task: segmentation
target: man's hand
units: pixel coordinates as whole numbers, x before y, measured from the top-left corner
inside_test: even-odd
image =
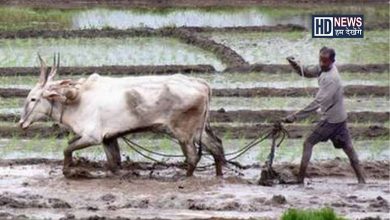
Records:
[[[296,120],[296,116],[294,114],[290,114],[292,115],[289,115],[281,120],[283,121],[281,122],[288,123],[292,123]]]
[[[293,65],[296,65],[297,64],[297,60],[296,62],[295,58],[296,57],[290,56],[286,58],[289,63]]]

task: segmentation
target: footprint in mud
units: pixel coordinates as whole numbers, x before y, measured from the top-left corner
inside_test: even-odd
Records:
[[[128,202],[123,206],[120,208],[134,208],[145,209],[149,207],[150,206],[150,202],[148,198],[143,198],[141,199],[134,199]]]
[[[23,220],[27,219],[25,220],[30,219],[25,215],[14,215],[10,213],[6,212],[0,212],[0,219],[14,219]]]
[[[369,208],[372,209],[377,212],[385,212],[389,213],[390,211],[389,205],[387,200],[380,196],[379,196],[375,199],[371,200],[369,204]]]
[[[265,202],[266,204],[277,205],[283,205],[287,203],[287,198],[286,200],[285,196],[281,195],[274,195],[271,199]]]
[[[116,197],[112,194],[108,193],[109,194],[106,194],[100,197],[101,200],[107,202],[111,202],[115,201]]]
[[[75,168],[67,169],[63,171],[64,176],[69,179],[88,179],[103,178],[107,176],[101,172],[92,172],[89,170],[85,168],[81,168],[77,167]]]
[[[18,194],[7,192],[3,192],[5,193],[0,194],[0,207],[5,206],[3,207],[14,208],[52,208],[56,209],[71,208],[71,206],[66,202],[60,199],[56,198],[46,198],[40,195],[34,194],[22,193],[24,194]]]

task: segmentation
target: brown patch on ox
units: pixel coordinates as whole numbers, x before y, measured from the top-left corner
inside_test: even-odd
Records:
[[[133,90],[126,92],[126,101],[132,114],[135,114],[145,126],[142,130],[150,130],[168,134],[171,135],[179,141],[182,150],[186,158],[186,162],[188,165],[187,176],[192,176],[200,157],[197,153],[195,142],[200,142],[200,134],[203,130],[203,119],[205,111],[207,111],[205,104],[208,100],[208,96],[201,96],[196,97],[194,102],[192,102],[190,106],[185,106],[181,107],[181,103],[183,103],[179,97],[171,92],[168,86],[166,86],[157,99],[156,108],[159,113],[159,118],[156,118],[155,112],[145,109],[144,101],[142,97],[137,91]],[[161,116],[166,123],[158,120]],[[128,131],[125,133],[134,132],[134,130]]]
[[[140,94],[137,91],[133,90],[129,90],[131,91],[127,91],[125,94],[126,101],[129,108],[129,111],[134,114],[140,117],[142,117],[142,112],[140,112],[140,109],[137,109],[140,105],[142,102],[142,98]]]
[[[170,124],[171,124],[172,133],[178,138],[181,147],[183,152],[186,157],[187,171],[187,176],[192,176],[197,164],[200,160],[200,156],[197,151],[195,143],[201,141],[195,138],[199,138],[201,134],[198,132],[202,130],[202,125],[199,120],[202,118],[205,110],[205,104],[208,98],[207,96],[200,96],[196,98],[193,104],[182,111],[175,113],[173,119]]]

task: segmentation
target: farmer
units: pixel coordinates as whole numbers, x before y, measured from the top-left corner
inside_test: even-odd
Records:
[[[322,115],[320,122],[315,127],[311,134],[304,140],[303,150],[298,179],[298,184],[303,184],[307,167],[311,157],[313,146],[320,142],[324,142],[330,139],[336,149],[341,147],[348,157],[356,175],[359,183],[365,183],[364,175],[360,166],[358,157],[353,147],[346,121],[347,115],[344,104],[343,95],[343,88],[338,70],[334,63],[336,54],[334,49],[326,47],[322,47],[319,53],[319,65],[308,67],[304,67],[293,57],[287,57],[288,61],[298,74],[308,78],[318,77],[319,89],[314,100],[307,106],[303,109],[284,118],[283,122],[288,123],[292,123],[298,119],[306,118],[311,113],[320,108]]]

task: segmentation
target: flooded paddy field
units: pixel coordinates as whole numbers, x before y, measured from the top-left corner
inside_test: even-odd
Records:
[[[45,58],[60,51],[62,55],[62,62],[64,66],[91,66],[114,65],[133,65],[206,64],[213,65],[215,69],[221,71],[226,68],[211,51],[199,48],[194,45],[187,45],[175,38],[143,37],[133,37],[116,39],[106,38],[87,39],[83,38],[67,39],[34,39],[0,39],[0,67],[27,67],[36,66],[36,52],[41,53]],[[256,32],[254,33],[215,33],[201,34],[206,36],[205,42],[210,41],[211,44],[221,44],[233,50],[247,62],[251,64],[261,63],[266,64],[286,64],[285,58],[290,55],[298,58],[304,64],[317,64],[317,58],[312,54],[317,54],[319,49],[326,41],[322,39],[311,39],[311,33],[305,32],[293,32],[279,33],[276,38],[272,32]],[[326,45],[333,47],[338,51],[343,51],[338,57],[337,64],[375,64],[388,63],[389,59],[388,31],[367,31],[364,40],[350,40],[346,42],[339,38]],[[220,56],[231,57],[226,50]]]
[[[1,6],[0,27],[3,30],[14,30],[30,28],[41,29],[43,28],[58,29],[114,28],[121,29],[144,27],[157,28],[170,26],[181,27],[179,26],[216,27],[257,26],[271,26],[281,24],[294,24],[310,28],[311,14],[331,13],[364,13],[367,21],[367,26],[371,26],[375,27],[388,20],[389,16],[386,8],[376,4],[356,5],[352,6],[350,5],[342,4],[338,6],[327,5],[314,7],[314,5],[303,7],[274,7],[270,6],[256,7],[227,7],[201,8],[179,7],[155,8],[151,9],[143,8],[111,9],[107,8],[79,9],[70,9],[66,10],[56,9],[23,7]],[[7,22],[11,20],[14,21],[13,26]]]
[[[287,88],[291,87],[295,88],[314,87],[318,87],[318,79],[311,79],[303,78],[295,73],[252,72],[243,74],[244,73],[226,72],[222,73],[216,72],[210,73],[199,73],[187,74],[188,76],[201,78],[207,80],[213,88],[217,89],[222,88],[252,88],[259,87],[282,88]],[[381,73],[358,73],[342,72],[341,76],[343,80],[343,85],[347,86],[350,85],[385,86],[389,85],[387,81],[390,77],[389,72]],[[37,77],[37,73],[32,73],[28,75],[4,76],[0,76],[0,86],[4,88],[31,88],[35,85]],[[83,74],[79,72],[76,72],[72,75],[60,75],[55,79],[73,79],[86,78],[90,74]],[[106,75],[110,75],[110,73],[102,72],[96,72],[102,76]],[[111,75],[111,77],[125,77],[128,75]],[[36,65],[36,60],[34,65]]]
[[[62,159],[63,155],[63,151],[67,145],[67,138],[58,139],[54,137],[48,138],[42,138],[20,139],[15,137],[10,139],[4,138],[0,140],[0,152],[1,158],[6,159],[37,158]],[[362,160],[387,160],[390,156],[390,150],[387,146],[389,141],[382,138],[378,138],[373,140],[358,140],[354,141],[354,145],[360,155]],[[152,138],[145,136],[143,137],[134,137],[134,142],[153,150],[167,154],[177,155],[181,155],[181,151],[180,146],[169,138]],[[298,139],[288,139],[278,150],[274,160],[279,163],[283,162],[298,163],[302,149],[302,140]],[[270,150],[271,140],[266,140],[250,150],[248,153],[237,159],[237,161],[245,165],[260,164],[267,159]],[[348,159],[343,152],[339,150],[329,146],[329,143],[321,143],[313,150],[313,161],[330,160],[341,158],[346,161]],[[104,160],[105,156],[102,145],[98,145],[81,151],[75,152],[75,156],[82,157],[92,160]],[[250,140],[244,138],[236,139],[231,139],[227,133],[223,138],[223,142],[226,153],[232,152],[246,145]],[[148,162],[148,160],[128,147],[123,140],[120,140],[121,151],[123,160],[128,160],[140,162]],[[183,162],[181,157],[175,158],[161,157],[145,152],[147,155],[166,162]],[[200,161],[203,165],[212,163],[212,158],[208,155]]]
[[[66,39],[29,39],[7,40],[0,40],[0,67],[28,67],[37,65],[36,53],[41,53],[43,58],[47,58],[60,51],[61,53],[61,66],[92,66],[115,65],[167,65],[180,64],[184,65],[205,64],[211,64],[222,69],[223,67],[213,54],[195,47],[184,44],[175,39],[169,38],[137,37],[131,38],[121,38],[117,39],[107,38],[85,39],[86,38]]]
[[[313,98],[309,96],[310,97],[213,97],[211,104],[211,110],[216,111],[222,109],[227,111],[244,110],[260,111],[261,110],[274,110],[297,111],[310,103]],[[361,112],[365,111],[376,112],[386,112],[390,109],[389,98],[387,97],[350,97],[345,99],[346,108],[351,112]],[[0,113],[7,113],[20,114],[24,100],[23,98],[7,99],[0,99]]]
[[[81,1],[54,4],[45,0],[8,2],[0,6],[0,219],[279,219],[288,208],[302,209],[330,207],[347,219],[388,219],[390,195],[389,184],[390,135],[389,66],[389,21],[388,3],[352,4],[302,3],[298,6],[263,5],[251,2],[254,6],[231,7],[232,1],[219,1],[216,7],[210,7],[211,1],[182,1],[179,8],[164,1],[151,1],[140,7],[133,7],[138,1],[101,2],[113,7],[92,7]],[[270,150],[271,140],[267,139],[234,161],[242,164],[241,168],[229,164],[223,168],[224,177],[215,177],[212,157],[205,151],[194,177],[186,178],[181,148],[168,137],[149,133],[131,134],[129,138],[153,151],[178,156],[171,158],[144,153],[162,162],[153,163],[131,149],[120,139],[122,169],[116,175],[108,171],[103,147],[99,145],[74,152],[76,170],[80,178],[68,179],[62,174],[63,152],[73,134],[63,127],[48,120],[33,125],[25,132],[17,126],[25,96],[37,82],[39,72],[36,54],[40,53],[50,64],[54,53],[61,52],[61,68],[56,80],[69,79],[76,80],[97,71],[101,76],[122,77],[133,75],[166,75],[180,73],[206,80],[213,89],[210,118],[212,128],[222,140],[226,154],[240,149],[261,133],[272,129],[272,123],[304,107],[311,102],[318,86],[318,79],[304,79],[292,71],[285,58],[292,55],[309,65],[318,63],[318,49],[325,45],[336,49],[336,57],[345,89],[345,102],[348,114],[348,126],[367,179],[367,185],[358,185],[348,160],[342,150],[334,148],[329,141],[315,146],[305,185],[276,184],[271,187],[259,186],[258,180]],[[304,139],[319,119],[319,114],[314,114],[308,118],[286,126],[289,136],[276,151],[274,169],[287,180],[295,180],[298,172]],[[366,31],[364,39],[311,39],[311,14],[330,14],[364,14]]]
[[[241,55],[246,60],[250,63],[285,63],[286,54],[297,57],[304,64],[316,64],[318,61],[317,56],[313,55],[318,53],[318,49],[325,45],[333,48],[337,51],[343,51],[337,55],[337,63],[341,64],[346,63],[357,63],[361,64],[376,63],[387,63],[389,60],[389,43],[388,45],[389,30],[381,31],[367,31],[364,39],[355,40],[335,39],[331,41],[324,39],[316,39],[311,37],[311,33],[307,32],[294,32],[278,33],[276,37],[273,32],[237,33],[218,33],[206,34],[214,40],[230,47]]]

